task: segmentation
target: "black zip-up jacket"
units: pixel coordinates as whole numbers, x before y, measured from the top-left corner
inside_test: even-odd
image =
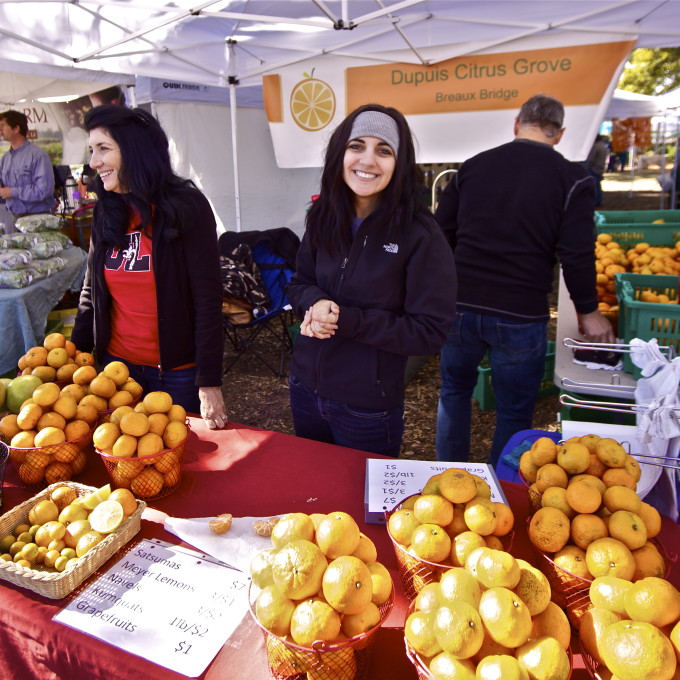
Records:
[[[516,140],[481,153],[465,162],[442,194],[435,216],[445,233],[454,251],[459,274],[458,306],[484,313],[535,321],[547,320],[549,316],[548,294],[552,291],[555,263],[559,258],[567,288],[578,312],[584,314],[597,310],[594,256],[595,229],[593,220],[595,189],[594,181],[580,164],[568,161],[551,145],[524,139]]]
[[[154,277],[156,282],[160,364],[160,370],[169,370],[188,364],[197,363],[196,385],[202,387],[222,385],[223,342],[222,292],[215,218],[209,203],[200,191],[192,190],[186,193],[191,203],[192,222],[183,226],[175,240],[164,240],[161,228],[152,227],[152,253]],[[88,351],[92,348],[99,359],[106,353],[110,337],[110,295],[104,277],[104,263],[107,246],[100,238],[96,204],[85,279],[71,341],[81,350]]]
[[[312,250],[307,235],[303,237],[297,258],[296,271],[288,288],[289,298],[296,314],[300,316],[319,299],[333,299],[340,307],[338,329],[330,339],[320,339],[298,336],[291,362],[291,374],[320,396],[358,407],[379,410],[393,407],[403,403],[405,363],[408,357],[435,354],[443,346],[455,315],[457,281],[453,256],[440,229],[434,219],[424,213],[398,238],[374,225],[370,215],[363,221],[347,251],[337,255]]]

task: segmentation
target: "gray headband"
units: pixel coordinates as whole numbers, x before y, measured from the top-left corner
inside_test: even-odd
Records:
[[[394,119],[388,115],[378,111],[370,110],[360,113],[355,119],[350,134],[350,139],[354,139],[365,136],[369,136],[378,138],[388,143],[396,155],[398,154],[399,144],[399,133],[397,125]]]

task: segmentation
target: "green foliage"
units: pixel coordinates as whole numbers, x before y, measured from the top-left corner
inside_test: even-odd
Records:
[[[59,165],[62,163],[63,145],[61,140],[43,140],[41,139],[38,145],[47,152],[53,165]]]
[[[618,88],[647,95],[656,95],[664,93],[680,86],[680,48],[660,48],[656,49],[640,48],[633,51],[619,81]]]

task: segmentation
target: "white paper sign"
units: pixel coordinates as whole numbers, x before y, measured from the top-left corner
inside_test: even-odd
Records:
[[[367,459],[365,504],[366,522],[384,522],[384,509],[391,510],[409,496],[420,492],[430,477],[450,468],[462,468],[482,478],[490,485],[492,501],[507,503],[492,466],[482,463],[466,463],[402,460]]]
[[[55,616],[54,620],[191,678],[201,675],[248,611],[248,578],[242,573],[198,552],[158,540],[142,540]]]

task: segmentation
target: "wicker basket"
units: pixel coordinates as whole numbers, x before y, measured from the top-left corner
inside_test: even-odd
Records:
[[[7,460],[9,455],[9,449],[5,443],[0,440],[0,508],[2,508],[3,500],[3,494],[4,476],[6,465]]]
[[[542,507],[542,500],[541,498],[542,494],[531,487],[531,485],[521,472],[520,470],[518,473],[522,484],[526,487],[528,496],[529,507],[532,514]]]
[[[576,629],[580,629],[580,622],[583,615],[592,605],[589,595],[589,591],[592,580],[578,576],[556,564],[548,554],[533,546],[538,561],[537,565],[546,576],[550,584],[552,592],[552,600],[565,610],[572,626]],[[656,546],[664,560],[666,578],[669,574],[672,564],[677,560],[677,554],[668,552],[661,542],[654,538],[650,541]],[[531,519],[530,516],[527,520],[527,531]]]
[[[410,645],[407,639],[404,638],[407,657],[415,668],[419,680],[437,680],[428,667],[426,662]],[[572,677],[573,667],[573,654],[570,646],[567,650],[569,661],[570,670],[567,680]],[[407,612],[406,619],[415,610],[414,603],[412,602]]]
[[[412,554],[402,545],[394,539],[389,530],[389,518],[402,507],[407,498],[391,510],[385,512],[385,517],[388,534],[394,549],[399,567],[399,571],[403,589],[408,599],[413,601],[424,586],[434,582],[439,582],[442,574],[452,568],[453,564],[436,563],[427,561]],[[506,551],[510,550],[514,536],[514,530],[507,535],[501,538]]]
[[[72,568],[62,572],[49,571],[39,566],[35,569],[22,567],[12,562],[0,561],[0,578],[20,587],[28,589],[42,596],[53,599],[60,599],[66,596],[81,584],[140,531],[141,523],[141,516],[147,504],[143,501],[138,500],[137,510],[123,522],[121,526],[79,559]],[[72,482],[61,482],[49,486],[40,493],[14,508],[0,517],[0,537],[11,533],[17,525],[27,522],[29,510],[39,501],[50,497],[53,490],[60,486],[67,486],[75,490],[79,497],[97,490],[95,488]]]
[[[315,642],[312,649],[299,646],[288,640],[276,636],[261,625],[255,614],[255,602],[257,598],[257,588],[251,585],[249,591],[249,606],[252,617],[264,635],[269,671],[274,680],[294,680],[312,677],[316,680],[336,680],[340,677],[344,680],[367,680],[372,649],[376,634],[391,612],[394,602],[394,586],[388,600],[380,606],[380,622],[373,628],[364,634],[336,642]],[[337,674],[342,670],[342,676]]]
[[[93,427],[83,435],[73,440],[43,447],[23,448],[9,446],[9,457],[17,472],[18,477],[26,488],[37,490],[41,489],[50,484],[62,481],[69,481],[81,473],[86,466],[88,455],[92,450],[92,441]]]
[[[108,454],[95,448],[104,463],[114,488],[126,488],[131,489],[135,496],[148,501],[165,497],[176,490],[181,483],[182,471],[181,464],[188,436],[181,443],[170,449],[165,449],[157,454],[143,457],[120,458]]]

